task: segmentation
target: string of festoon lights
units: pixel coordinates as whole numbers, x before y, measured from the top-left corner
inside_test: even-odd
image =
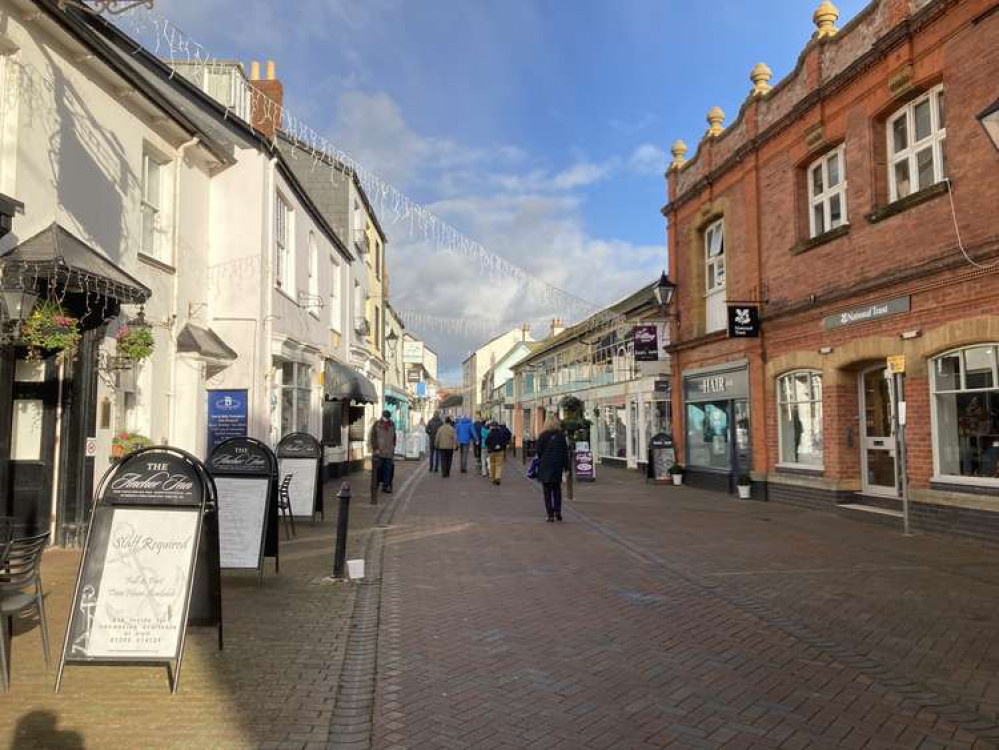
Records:
[[[600,306],[540,279],[466,235],[408,196],[373,170],[366,167],[313,128],[286,106],[280,105],[253,86],[246,85],[245,93],[258,124],[279,124],[284,135],[296,143],[303,158],[312,158],[314,169],[322,162],[335,162],[356,175],[379,215],[390,219],[391,225],[401,227],[415,240],[431,243],[436,251],[468,260],[492,281],[511,280],[518,286],[529,291],[533,300],[540,302],[557,317],[568,322],[580,319]],[[113,25],[158,57],[172,69],[172,75],[222,74],[231,70],[231,60],[215,56],[205,46],[194,40],[155,7],[142,6],[113,17]],[[494,331],[503,321],[442,317],[419,311],[405,311],[406,325],[451,333]],[[225,269],[216,269],[216,279],[237,270],[232,264]],[[226,102],[225,118],[237,115]]]

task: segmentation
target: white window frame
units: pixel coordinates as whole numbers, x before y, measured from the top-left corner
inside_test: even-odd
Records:
[[[946,351],[928,359],[928,363],[931,375],[929,379],[931,411],[931,439],[933,462],[933,475],[932,480],[955,485],[961,484],[975,486],[999,487],[999,478],[979,477],[972,477],[950,474],[943,474],[940,467],[940,443],[938,429],[938,395],[965,393],[984,393],[998,388],[976,389],[966,389],[966,375],[965,354],[968,350],[992,347],[994,352],[993,359],[993,385],[999,387],[999,342],[984,341],[980,343],[971,344]],[[937,363],[942,358],[960,355],[959,388],[937,389],[937,378],[938,374]]]
[[[849,223],[847,209],[847,183],[845,165],[845,143],[811,163],[807,170],[806,179],[808,184],[810,237],[815,237]],[[839,196],[841,216],[839,225],[832,226],[831,215],[832,198]],[[829,167],[832,160],[837,162],[839,181],[835,186],[830,186]],[[822,191],[815,191],[814,173],[816,169],[821,169]],[[816,225],[815,216],[816,208],[821,206],[823,215],[823,225],[820,230]]]
[[[279,412],[277,424],[277,432],[281,433],[281,425],[284,419],[284,392],[291,392],[292,397],[291,418],[291,432],[310,431],[313,421],[313,403],[312,368],[308,363],[293,361],[281,361],[278,365],[280,376]],[[283,367],[286,363],[292,365],[293,375],[292,382],[288,383],[284,381]],[[298,418],[299,406],[307,405],[306,425],[299,424]],[[308,387],[299,385],[299,378],[303,369],[307,371],[309,383]],[[279,434],[278,439],[284,436]]]
[[[339,261],[334,254],[329,255],[330,267],[329,312],[330,328],[341,333],[343,318],[340,301],[342,297],[341,280],[341,266]]]
[[[706,227],[703,233],[704,239],[705,297],[705,309],[706,333],[724,329],[727,325],[727,312],[725,308],[727,284],[724,219],[720,218]],[[711,249],[715,237],[719,237],[720,251],[717,255],[711,255]],[[719,268],[724,283],[714,287],[710,286],[712,280],[717,278]],[[713,306],[718,306],[718,310],[712,316]]]
[[[825,411],[823,403],[824,389],[823,374],[821,370],[809,369],[799,369],[782,373],[775,379],[777,411],[778,466],[816,471],[824,471],[825,445],[823,440],[823,458],[820,464],[801,463],[785,458],[784,453],[784,442],[781,435],[782,423],[780,412],[782,408],[790,403],[797,404],[823,404],[821,429],[824,437],[825,422]],[[781,385],[786,378],[793,378],[802,375],[807,375],[810,379],[817,376],[819,380],[819,398],[789,401],[784,397]]]
[[[946,136],[946,104],[944,98],[943,119],[940,104],[944,91],[943,85],[939,85],[909,102],[887,119],[886,129],[887,154],[890,203],[925,189],[946,179],[945,158]],[[929,135],[917,142],[915,138],[915,108],[928,99],[930,103],[931,121]],[[932,149],[933,169],[933,182],[929,185],[917,187],[918,171],[917,155],[923,152],[928,147]],[[903,162],[908,162],[910,191],[904,195],[899,195],[896,174],[896,165]],[[906,117],[906,147],[896,153],[894,149],[894,125],[902,117]]]
[[[171,249],[163,224],[166,213],[165,190],[166,174],[170,164],[169,160],[148,148],[144,148],[142,159],[142,174],[140,204],[140,253],[161,263],[172,264]],[[155,164],[157,187],[155,200],[151,194],[150,166]],[[147,246],[147,236],[151,238],[152,246]],[[147,226],[150,221],[151,227]]]
[[[291,204],[279,191],[275,191],[274,218],[275,286],[290,297],[295,287],[295,276],[293,242],[293,210]]]
[[[320,318],[321,300],[319,293],[319,259],[318,244],[316,238],[315,232],[310,230],[308,240],[308,263],[307,294],[309,295],[308,306],[309,312],[316,319]]]

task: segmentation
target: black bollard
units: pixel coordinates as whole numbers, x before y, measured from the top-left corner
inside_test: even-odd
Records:
[[[341,579],[345,577],[346,549],[351,493],[349,482],[344,481],[337,495],[339,502],[337,522],[337,530],[335,546],[335,554],[333,578]]]

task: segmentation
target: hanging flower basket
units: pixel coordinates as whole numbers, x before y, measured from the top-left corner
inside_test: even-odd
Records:
[[[151,446],[152,442],[148,437],[135,433],[123,432],[115,435],[112,439],[112,458],[121,458],[141,448]]]
[[[118,355],[134,362],[138,362],[150,357],[154,351],[155,343],[152,331],[146,326],[126,326],[119,329],[116,335]]]
[[[45,302],[37,306],[26,321],[22,324],[21,333],[23,343],[31,349],[31,356],[38,358],[45,352],[57,352],[59,361],[64,362],[70,360],[75,354],[81,338],[77,319],[65,313],[57,303]]]

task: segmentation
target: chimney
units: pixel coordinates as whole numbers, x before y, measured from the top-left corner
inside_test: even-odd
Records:
[[[266,65],[266,79],[260,79],[260,63],[254,60],[251,64],[251,76],[250,85],[253,90],[251,102],[251,125],[269,139],[274,139],[277,130],[281,130],[283,106],[283,87],[281,83],[276,77],[274,60],[267,60]]]
[[[526,342],[530,333],[530,326],[526,322],[521,326],[522,341]]]
[[[561,320],[556,318],[552,320],[551,324],[550,333],[550,337],[553,338],[558,335],[565,330],[565,326]]]

